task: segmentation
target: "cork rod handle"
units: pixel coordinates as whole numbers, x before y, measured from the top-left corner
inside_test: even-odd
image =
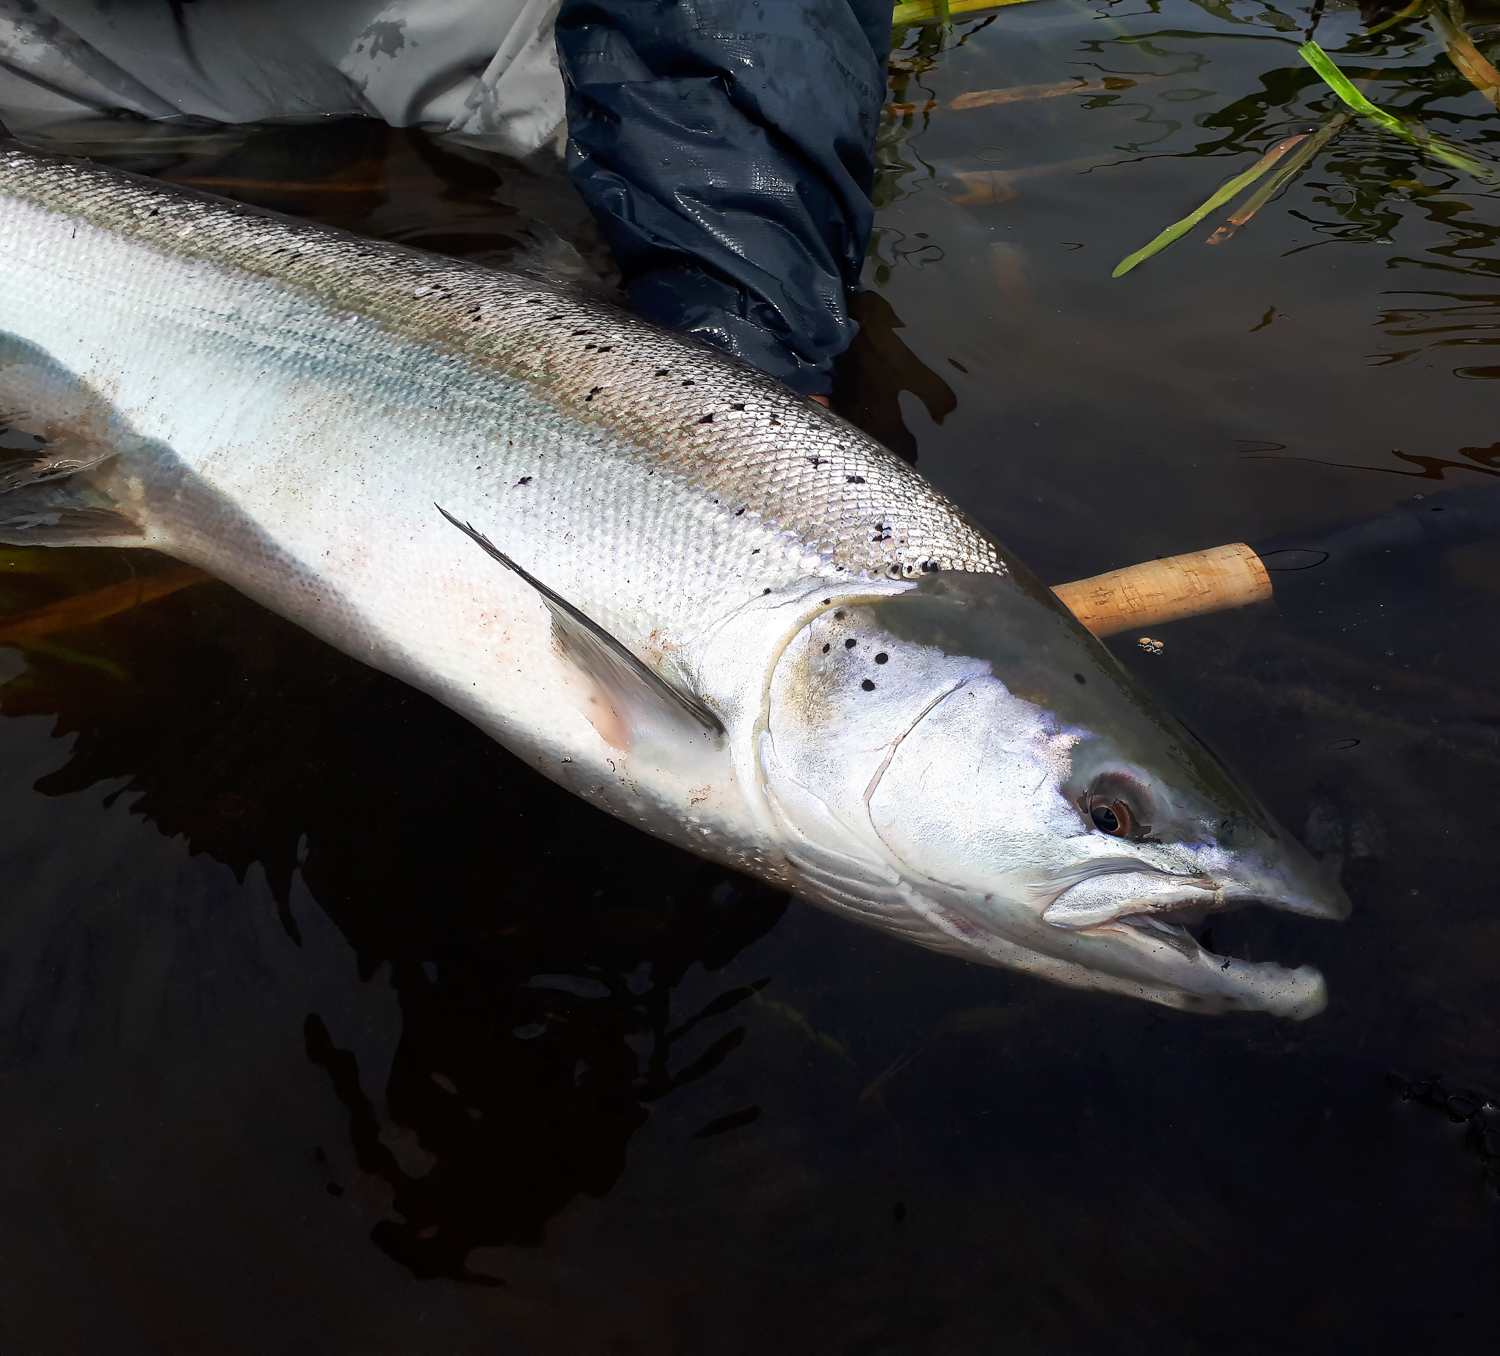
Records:
[[[1237,607],[1270,599],[1273,587],[1263,562],[1247,544],[1237,543],[1176,556],[1162,558],[1054,587],[1054,592],[1092,634],[1103,637],[1134,628]]]

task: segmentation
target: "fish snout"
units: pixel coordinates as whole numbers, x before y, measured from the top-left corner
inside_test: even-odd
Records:
[[[1349,916],[1352,903],[1332,872],[1296,843],[1277,843],[1275,852],[1215,854],[1215,860],[1181,864],[1186,870],[1126,859],[1088,864],[1050,900],[1042,911],[1043,920],[1053,926],[1075,930],[1102,926],[1136,916],[1169,916],[1172,922],[1193,927],[1209,915],[1257,905],[1306,917],[1340,922]]]
[[[1227,852],[1215,873],[1223,885],[1227,908],[1259,905],[1305,917],[1340,922],[1349,917],[1353,907],[1334,870],[1317,860],[1299,843],[1283,832],[1275,840],[1268,837],[1242,850]]]

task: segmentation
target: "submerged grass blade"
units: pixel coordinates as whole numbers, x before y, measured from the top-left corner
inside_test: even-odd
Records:
[[[1325,145],[1352,119],[1353,114],[1346,112],[1338,114],[1326,125],[1302,143],[1248,199],[1207,239],[1209,244],[1222,243],[1229,238],[1308,166]]]
[[[1464,27],[1465,14],[1460,0],[1427,0],[1427,12],[1435,30],[1443,37],[1448,54],[1454,66],[1500,111],[1500,73],[1481,53]]]
[[[1310,41],[1299,48],[1299,54],[1349,107],[1389,131],[1452,166],[1459,169],[1484,182],[1494,182],[1496,170],[1455,145],[1429,132],[1420,123],[1410,124],[1371,103],[1350,81],[1316,42]]]
[[[0,644],[28,642],[36,638],[83,627],[150,602],[192,585],[209,580],[213,577],[191,566],[181,566],[111,585],[82,594],[71,596],[32,610],[0,617]]]
[[[1425,6],[1428,0],[1414,0],[1407,7],[1378,24],[1365,30],[1363,36],[1368,37],[1386,30],[1401,22],[1416,16]]]
[[[1142,262],[1166,248],[1194,227],[1206,216],[1229,201],[1273,167],[1287,151],[1307,139],[1304,134],[1284,139],[1261,157],[1248,169],[1225,184],[1190,215],[1169,226],[1145,246],[1121,260],[1112,273],[1112,278],[1119,278]]]

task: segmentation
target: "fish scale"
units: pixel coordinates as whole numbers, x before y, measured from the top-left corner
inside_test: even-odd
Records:
[[[722,504],[746,510],[823,554],[836,572],[912,575],[926,563],[978,572],[1003,568],[995,544],[940,493],[881,445],[788,389],[705,345],[692,342],[575,291],[284,218],[150,180],[17,148],[0,153],[0,194],[100,228],[182,262],[269,280],[439,352],[458,356],[471,371],[525,383],[574,424],[608,430],[611,442]]]

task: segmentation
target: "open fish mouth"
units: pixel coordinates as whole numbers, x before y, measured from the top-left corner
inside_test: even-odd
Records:
[[[1099,930],[1127,934],[1159,963],[1154,967],[1177,993],[1174,1005],[1201,1011],[1258,1010],[1299,1020],[1318,1014],[1327,1004],[1327,989],[1322,974],[1311,965],[1289,967],[1275,961],[1256,961],[1223,954],[1229,947],[1213,936],[1215,920],[1242,910],[1260,913],[1254,906],[1266,901],[1245,898],[1232,900],[1216,913],[1194,905],[1165,911],[1125,914]]]
[[[1258,961],[1227,954],[1235,946],[1232,934],[1243,930],[1228,920],[1235,915],[1251,918],[1275,912],[1326,919],[1342,919],[1350,912],[1347,899],[1333,883],[1310,875],[1307,882],[1256,881],[1223,887],[1208,877],[1158,871],[1135,864],[1094,870],[1060,893],[1042,915],[1048,924],[1075,935],[1126,940],[1142,962],[1141,975],[1176,991],[1175,1005],[1209,1010],[1258,1009],[1293,1017],[1312,1016],[1326,1004],[1326,989],[1321,973],[1309,966],[1288,967],[1272,960]]]

